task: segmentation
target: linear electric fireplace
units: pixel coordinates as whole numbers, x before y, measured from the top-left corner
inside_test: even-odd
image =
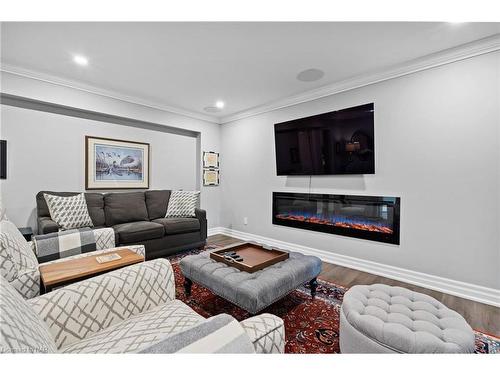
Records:
[[[273,224],[329,233],[388,243],[399,244],[400,204],[400,197],[394,197],[315,194],[273,192]]]

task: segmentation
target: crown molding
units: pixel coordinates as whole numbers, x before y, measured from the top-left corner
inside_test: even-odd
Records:
[[[500,33],[495,35],[469,43],[455,47],[387,68],[337,82],[298,94],[280,99],[238,112],[229,116],[217,117],[164,104],[85,84],[81,82],[70,80],[8,64],[1,64],[0,71],[19,76],[66,87],[110,98],[196,119],[220,124],[224,124],[256,115],[322,98],[328,96],[344,92],[437,67],[466,59],[500,50]]]
[[[226,116],[220,118],[220,123],[223,124],[268,112],[278,109],[287,107],[318,99],[396,78],[470,58],[500,50],[500,34],[496,34],[492,36],[445,50],[384,69],[351,78],[320,87],[315,89],[274,101],[245,110],[232,115]]]
[[[199,120],[215,123],[219,123],[219,119],[215,116],[208,115],[148,100],[133,96],[127,95],[114,91],[105,89],[90,85],[85,84],[81,82],[66,79],[28,69],[23,68],[13,65],[1,63],[0,71],[18,76],[65,87],[105,97],[155,109]]]

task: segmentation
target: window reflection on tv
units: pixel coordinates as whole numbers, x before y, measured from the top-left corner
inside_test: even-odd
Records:
[[[278,175],[324,175],[347,174],[375,174],[374,145],[374,103],[354,107],[275,124],[276,167]]]

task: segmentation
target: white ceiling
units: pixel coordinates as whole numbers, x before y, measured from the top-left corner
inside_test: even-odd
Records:
[[[8,66],[29,70],[155,103],[208,115],[202,108],[214,105],[216,100],[224,100],[227,106],[215,117],[226,117],[251,108],[347,79],[379,70],[423,56],[489,36],[500,32],[500,23],[363,23],[343,22],[319,23],[56,23],[17,23],[2,23],[1,44],[1,61],[4,68]],[[296,79],[298,72],[310,68],[318,68],[325,72],[324,77],[317,82],[302,82]],[[75,65],[72,60],[73,54],[81,54],[89,58],[89,64],[86,68]]]

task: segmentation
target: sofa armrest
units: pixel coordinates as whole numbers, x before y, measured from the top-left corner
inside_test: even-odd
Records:
[[[38,225],[38,234],[46,234],[56,232],[60,229],[59,228],[58,224],[49,217],[38,217],[37,221]]]
[[[173,271],[169,262],[163,258],[151,261],[137,264],[117,270],[83,281],[63,287],[52,292],[32,299],[28,301],[33,308],[47,325],[59,349],[79,341],[131,317],[175,299],[175,284]]]
[[[253,343],[256,353],[284,353],[285,345],[285,334],[284,323],[282,319],[274,315],[266,313],[246,319],[240,323],[243,327]]]
[[[196,208],[195,211],[196,218],[200,221],[200,231],[201,239],[202,241],[206,240],[207,236],[207,226],[206,211],[202,209]]]

